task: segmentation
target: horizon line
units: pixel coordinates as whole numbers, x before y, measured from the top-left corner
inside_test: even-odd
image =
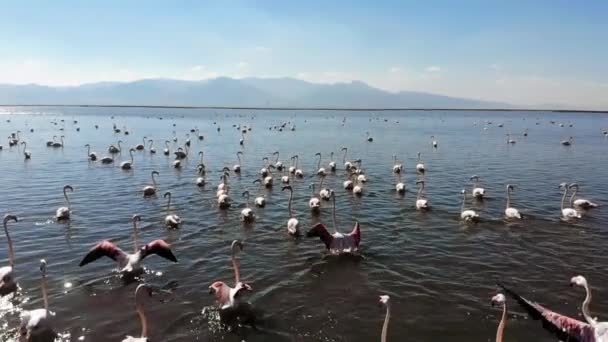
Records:
[[[525,112],[559,112],[582,113],[589,113],[608,114],[608,110],[565,109],[535,108],[428,108],[422,107],[418,108],[412,107],[389,107],[385,108],[381,107],[376,108],[372,107],[369,108],[359,107],[266,107],[228,106],[187,106],[165,105],[138,105],[100,104],[0,104],[0,108],[13,107],[81,107],[85,108],[89,107],[94,108],[137,108],[180,109],[206,109],[229,110],[251,110],[260,111],[264,110],[273,111],[283,110],[304,111],[491,111],[514,112],[518,111]]]

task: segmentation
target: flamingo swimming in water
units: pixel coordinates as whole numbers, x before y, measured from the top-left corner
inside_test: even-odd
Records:
[[[473,180],[473,188],[472,192],[473,196],[477,199],[482,200],[485,195],[485,189],[479,186],[479,176],[475,175],[474,175],[470,177],[470,180]]]
[[[143,190],[144,197],[152,196],[156,194],[156,188],[157,184],[154,176],[157,175],[158,177],[159,173],[158,171],[152,171],[151,174],[152,181],[153,185],[144,187]]]
[[[215,294],[216,299],[222,310],[233,308],[237,306],[239,297],[243,291],[252,291],[252,287],[248,284],[241,282],[238,262],[237,257],[238,252],[243,251],[243,244],[238,240],[234,240],[231,245],[231,255],[235,276],[235,286],[231,287],[221,281],[217,281],[209,286],[209,294]]]
[[[552,332],[556,334],[561,341],[596,342],[608,342],[608,322],[596,322],[596,320],[590,317],[586,317],[587,322],[583,322],[574,318],[569,317],[550,310],[537,303],[527,299],[502,285],[499,285],[504,289],[506,293],[513,297],[527,311],[534,320],[543,320],[543,326]]]
[[[240,173],[241,171],[241,166],[242,164],[241,159],[241,155],[244,153],[240,151],[236,153],[238,161],[238,163],[233,166],[233,171],[236,173]]]
[[[287,190],[291,191],[290,192],[288,203],[288,210],[289,218],[287,224],[287,230],[289,234],[296,236],[300,234],[299,229],[299,222],[294,216],[292,210],[293,189],[290,185],[282,187],[282,191]]]
[[[14,262],[15,258],[13,244],[9,233],[8,226],[8,222],[11,221],[18,222],[17,216],[9,214],[5,214],[3,221],[3,225],[5,233],[7,239],[8,251],[8,259],[9,265],[7,266],[0,267],[0,296],[4,296],[13,292],[17,290],[17,284],[14,277]]]
[[[166,191],[163,197],[168,198],[167,205],[167,214],[164,221],[167,227],[177,229],[182,224],[181,219],[178,215],[174,214],[171,213],[171,207],[170,209],[172,195],[170,191]]]
[[[467,209],[469,210],[465,210],[466,195],[466,191],[463,189],[461,192],[463,196],[463,199],[461,209],[461,219],[468,222],[475,222],[479,220],[479,215],[473,210]]]
[[[255,215],[253,211],[250,207],[249,204],[249,200],[250,196],[249,191],[245,191],[242,195],[246,198],[246,208],[244,208],[241,212],[241,217],[244,222],[249,223],[255,221]]]
[[[142,263],[145,258],[150,255],[155,254],[170,261],[174,262],[178,261],[168,244],[163,240],[158,239],[140,247],[138,244],[138,229],[137,224],[142,218],[136,214],[132,217],[134,234],[133,236],[134,248],[134,253],[131,254],[124,251],[116,245],[108,240],[104,240],[100,242],[91,249],[82,260],[79,265],[81,267],[105,256],[110,258],[116,262],[120,272],[124,274],[133,274],[141,272],[143,269]]]
[[[315,185],[314,183],[311,183],[309,187],[310,188],[312,189],[311,197],[309,201],[309,207],[313,212],[317,212],[320,210],[321,202],[317,196],[316,198]]]
[[[569,185],[569,189],[574,189],[570,199],[570,204],[572,207],[584,209],[589,209],[593,208],[598,207],[598,205],[586,199],[580,198],[575,200],[576,193],[577,193],[579,189],[579,185],[577,183],[573,183]]]
[[[509,184],[506,186],[507,200],[505,212],[505,217],[508,219],[512,219],[517,218],[515,219],[520,219],[523,217],[522,216],[516,208],[511,207],[510,193],[513,191],[514,187],[513,185]]]
[[[333,160],[334,152],[331,152],[330,155],[330,161],[328,165],[330,169],[331,172],[335,172],[336,170],[336,162]]]
[[[419,189],[417,194],[416,207],[417,210],[428,210],[430,207],[427,199],[423,197],[423,194],[425,185],[425,181],[423,179],[421,180],[416,181],[416,184],[419,185]]]
[[[266,204],[266,200],[264,195],[262,195],[255,198],[254,203],[258,208],[264,208]],[[256,183],[262,184],[260,179],[257,179],[253,181],[254,185]]]
[[[582,216],[579,212],[572,208],[566,208],[564,207],[567,194],[568,190],[568,186],[566,183],[562,183],[558,186],[561,188],[564,188],[564,193],[562,197],[561,204],[561,218],[564,220],[568,221],[568,220],[581,218]]]
[[[321,176],[325,176],[326,175],[326,171],[325,168],[321,167],[322,155],[320,152],[319,152],[314,155],[319,157],[317,168],[317,175]]]
[[[58,221],[65,220],[69,220],[70,218],[70,202],[67,193],[67,191],[73,192],[75,190],[69,185],[65,185],[63,188],[63,192],[67,205],[67,207],[61,207],[57,209],[56,214],[55,216]]]
[[[503,306],[502,307],[502,314],[501,319],[498,326],[496,336],[496,342],[502,342],[503,340],[503,335],[507,317],[507,309],[505,296],[503,294],[499,293],[492,298],[491,302],[492,306],[499,305]]]
[[[91,152],[90,149],[90,144],[86,144],[85,147],[87,147],[87,155],[90,161],[96,161],[97,159],[97,154],[95,152]]]
[[[397,162],[397,156],[395,155],[393,155],[394,166],[393,167],[393,173],[400,174],[403,169],[403,164]]]
[[[275,155],[276,155],[275,166],[275,167],[278,171],[282,171],[284,167],[282,162],[280,161],[279,160],[279,151],[277,151],[272,154]]]
[[[28,341],[42,340],[46,341],[47,340],[53,341],[56,334],[52,330],[50,322],[51,317],[55,316],[54,312],[49,311],[48,293],[47,286],[47,277],[46,273],[47,267],[47,263],[43,258],[40,262],[40,269],[42,277],[41,283],[41,287],[44,305],[45,308],[23,311],[20,316],[21,321],[20,326],[20,332],[21,336],[26,337]]]
[[[307,232],[307,237],[319,237],[321,241],[325,244],[326,249],[333,255],[337,255],[355,253],[358,249],[360,244],[361,238],[360,226],[358,222],[356,222],[351,232],[347,234],[340,233],[337,229],[336,222],[336,213],[335,194],[332,190],[333,209],[332,213],[334,229],[334,233],[330,234],[322,223],[318,223]]]

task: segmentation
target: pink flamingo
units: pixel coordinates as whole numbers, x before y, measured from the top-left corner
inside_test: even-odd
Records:
[[[209,293],[214,294],[218,303],[222,309],[235,308],[236,300],[243,290],[252,291],[252,287],[248,284],[241,282],[238,262],[236,257],[238,252],[243,250],[243,244],[238,240],[234,240],[231,245],[232,262],[235,275],[235,284],[234,288],[229,286],[221,281],[217,281],[209,286]]]

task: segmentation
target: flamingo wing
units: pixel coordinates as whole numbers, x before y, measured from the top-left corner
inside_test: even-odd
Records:
[[[355,249],[358,248],[361,240],[361,236],[360,225],[358,222],[356,222],[353,228],[353,229],[349,235],[353,240]]]
[[[107,240],[104,240],[92,248],[82,260],[79,265],[81,267],[94,261],[104,256],[108,257],[115,261],[123,260],[127,258],[127,254],[118,247],[113,243]]]
[[[503,288],[503,289],[528,311],[532,318],[536,320],[541,319],[545,328],[554,333],[562,340],[584,342],[595,342],[594,329],[588,324],[570,317],[554,312],[546,308],[535,302],[529,300],[519,295],[513,291],[500,284],[498,285]]]
[[[155,254],[170,261],[174,262],[178,261],[171,249],[169,244],[164,241],[159,239],[160,240],[155,240],[151,242],[144,246],[145,253],[142,254],[142,259],[151,254]]]

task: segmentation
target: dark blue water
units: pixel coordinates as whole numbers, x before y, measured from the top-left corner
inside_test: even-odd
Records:
[[[157,257],[146,258],[146,282],[160,286],[177,285],[174,299],[165,303],[152,299],[146,303],[152,341],[378,341],[385,312],[378,304],[378,294],[390,294],[394,313],[389,330],[389,341],[493,340],[501,311],[489,307],[499,280],[557,311],[576,317],[585,293],[567,286],[572,275],[585,274],[595,294],[592,311],[601,318],[608,311],[606,262],[608,185],[606,181],[608,142],[601,131],[608,126],[608,115],[596,114],[535,112],[285,112],[115,108],[3,108],[0,117],[0,138],[18,130],[33,158],[24,162],[22,147],[9,148],[6,138],[0,139],[0,213],[15,213],[21,221],[10,226],[16,252],[16,273],[22,291],[17,297],[0,301],[0,341],[12,341],[17,333],[19,310],[41,307],[38,262],[43,257],[49,262],[50,308],[58,314],[52,323],[65,340],[114,341],[140,333],[139,321],[134,310],[134,284],[124,285],[112,271],[114,265],[108,258],[80,268],[81,257],[99,240],[111,239],[131,251],[131,217],[135,212],[142,216],[140,239],[144,243],[158,238],[169,241],[180,263],[174,264]],[[296,153],[306,177],[292,180],[295,212],[304,230],[320,221],[331,225],[331,207],[326,201],[319,216],[311,215],[307,204],[310,197],[309,183],[317,182],[315,153],[321,152],[326,169],[332,151],[340,169],[327,177],[324,184],[336,190],[338,224],[344,232],[360,221],[362,232],[361,260],[327,258],[318,239],[294,239],[286,234],[287,194],[281,191],[277,174],[272,190],[263,190],[252,184],[264,162],[276,150],[285,164]],[[247,298],[259,312],[259,328],[226,329],[216,321],[214,298],[207,289],[214,280],[233,281],[228,245],[234,238],[245,242],[245,250],[240,255],[242,277],[255,288]],[[129,159],[127,152],[117,156],[117,163],[108,166],[87,161],[85,143],[101,156],[107,155],[107,147],[121,139],[125,148],[141,143],[143,136],[154,139],[158,153],[136,152],[132,171],[121,171],[118,163]],[[560,182],[578,182],[581,196],[604,205],[569,223],[560,221]],[[505,338],[512,341],[556,341],[538,322],[527,319],[512,300]],[[348,159],[361,159],[368,181],[360,198],[341,188],[345,178],[340,147],[348,146]],[[172,208],[185,222],[180,230],[167,230],[163,224],[166,201],[160,196],[144,200],[141,188],[150,184],[150,171],[159,170],[158,193],[173,192]],[[242,174],[231,178],[233,205],[229,210],[219,210],[215,195],[222,168],[236,163],[236,151],[243,151]],[[471,190],[470,175],[479,175],[488,197],[481,203],[469,198],[466,205],[479,213],[482,221],[475,225],[460,223],[461,189]],[[173,158],[162,155],[163,142],[177,135],[178,143],[171,142],[171,151],[184,144],[185,134],[197,126],[205,140],[192,139],[191,153],[180,172],[171,167]],[[256,210],[257,222],[245,226],[240,219],[244,190],[267,196],[267,207]],[[419,213],[416,209],[416,153],[420,151],[426,167],[426,196],[433,210]],[[73,185],[71,223],[55,223],[54,211],[64,204],[62,189],[65,184]],[[505,187],[508,183],[516,185],[512,205],[526,216],[520,223],[504,221]],[[403,179],[409,189],[403,197],[394,192],[393,153],[405,164]],[[198,152],[203,150],[209,184],[201,189],[195,185]],[[55,135],[65,135],[64,149],[47,148],[45,142]],[[233,125],[251,126],[243,147],[239,145],[240,132]],[[7,250],[4,235],[0,244],[0,265],[7,265]],[[268,129],[285,121],[296,131]],[[130,135],[114,134],[112,124],[129,129]],[[571,135],[576,141],[567,148],[559,143]],[[507,132],[518,142],[512,146],[506,143]],[[431,135],[435,135],[439,148],[432,148]],[[366,142],[367,130],[375,140]]]

